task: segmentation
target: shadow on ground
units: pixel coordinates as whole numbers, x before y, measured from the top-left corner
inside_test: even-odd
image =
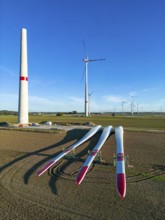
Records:
[[[64,139],[57,143],[40,149],[29,153],[25,153],[25,154],[7,163],[0,167],[0,171],[2,171],[16,163],[24,160],[25,159],[34,155],[39,155],[48,156],[48,157],[45,158],[33,166],[25,173],[24,178],[24,183],[27,184],[28,182],[29,177],[36,171],[36,169],[42,165],[47,161],[58,154],[58,153],[52,155],[48,155],[45,153],[46,151],[60,146],[61,145],[66,144],[66,143],[74,140],[77,139],[81,138],[87,132],[86,130],[76,129],[72,129],[74,130],[67,131],[65,136]]]
[[[100,137],[101,133],[101,131],[98,132],[98,133],[93,136],[90,140],[90,143],[80,152],[76,154],[75,155],[76,158],[80,158],[80,159],[85,156],[86,156],[85,159],[87,156],[86,157],[88,150],[92,151],[93,149],[96,145]],[[49,181],[49,185],[52,191],[52,193],[57,194],[57,190],[56,183],[58,179],[60,176],[61,175],[56,176],[58,175],[53,175],[51,174],[53,173],[49,172],[50,177],[51,177]],[[74,163],[74,160],[68,160],[65,164],[60,167],[61,170],[65,170],[66,167],[72,165],[70,164]],[[106,141],[110,138],[110,136],[114,134],[115,133],[111,133],[109,137]]]

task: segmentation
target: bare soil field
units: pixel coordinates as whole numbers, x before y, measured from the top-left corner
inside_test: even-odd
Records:
[[[89,150],[93,149],[98,140],[101,133],[97,134],[84,144],[77,148],[75,153],[76,159],[63,159],[40,177],[36,177],[36,174],[48,160],[79,139],[87,132],[87,130],[76,129],[65,132],[57,133],[41,133],[4,130],[0,130],[0,220],[14,219],[23,220],[43,220],[47,219],[60,220],[78,220],[76,219],[102,220],[135,219],[160,220],[164,219],[165,211],[165,133],[155,132],[124,131],[124,141],[125,155],[129,155],[129,163],[131,166],[126,168],[127,184],[126,198],[122,201],[116,191],[115,168],[113,165],[113,155],[116,151],[115,135],[112,135],[108,138],[101,151],[102,158],[105,162],[101,163],[95,162],[83,181],[80,186],[76,186],[75,181],[77,173],[87,155]]]

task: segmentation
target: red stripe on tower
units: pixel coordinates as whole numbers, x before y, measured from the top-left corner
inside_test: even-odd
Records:
[[[28,81],[28,77],[20,76],[20,80],[23,81]]]

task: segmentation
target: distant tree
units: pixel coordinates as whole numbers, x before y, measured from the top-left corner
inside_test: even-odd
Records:
[[[77,111],[72,111],[73,114],[77,114]]]
[[[60,112],[55,115],[57,116],[63,116],[63,113]]]
[[[112,113],[112,116],[115,117],[115,113]]]

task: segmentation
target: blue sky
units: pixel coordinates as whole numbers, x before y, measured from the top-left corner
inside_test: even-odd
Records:
[[[28,66],[29,88],[29,111],[75,111],[84,112],[84,77],[81,81],[84,70],[84,64],[82,60],[85,55],[83,44],[83,39],[85,42],[89,59],[102,58],[106,58],[106,61],[95,62],[89,63],[89,92],[93,92],[90,99],[90,111],[122,111],[122,100],[127,101],[124,105],[124,111],[131,111],[130,103],[133,100],[136,112],[138,103],[139,111],[165,111],[165,0],[13,0],[0,0],[0,110],[18,110],[19,73],[20,57],[20,34],[21,28],[27,28],[28,46]]]

